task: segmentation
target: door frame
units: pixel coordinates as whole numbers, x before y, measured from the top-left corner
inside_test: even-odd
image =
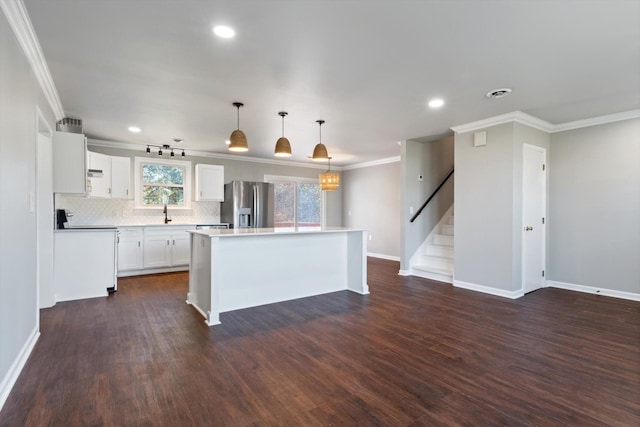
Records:
[[[548,170],[547,148],[531,144],[523,143],[522,166],[522,204],[521,231],[522,235],[521,248],[521,288],[524,294],[546,287],[547,276],[546,265],[546,247],[547,243],[546,228],[548,221],[547,203],[548,197],[548,182],[547,178]],[[526,242],[524,237],[525,215],[525,203],[526,197],[524,177],[525,173],[525,163],[526,153],[528,149],[542,153],[543,157],[543,163],[545,166],[544,173],[542,177],[543,181],[542,186],[543,191],[542,202],[542,210],[545,221],[541,229],[541,237],[542,241],[541,248],[542,271],[545,273],[541,280],[541,286],[534,289],[526,289],[525,272]]]
[[[43,301],[41,301],[42,294],[41,283],[41,273],[40,269],[41,265],[42,250],[41,245],[42,231],[40,227],[41,214],[40,209],[41,207],[39,201],[41,189],[39,183],[40,175],[41,171],[39,162],[40,138],[43,137],[49,141],[49,144],[53,144],[53,130],[37,104],[35,107],[35,132],[34,136],[35,168],[35,193],[34,197],[35,201],[34,205],[35,209],[36,225],[36,274],[37,312],[37,322],[39,326],[39,314]],[[52,296],[51,301],[47,301],[45,307],[49,307],[55,305],[55,301],[53,285],[53,276],[51,279],[51,288],[48,293]],[[54,211],[49,213],[51,220],[51,231],[53,240]],[[50,169],[53,170],[52,157],[48,160],[51,162]],[[53,267],[53,250],[51,254],[51,264]],[[53,175],[49,178],[52,182]],[[55,194],[51,193],[52,199]],[[53,204],[55,209],[55,200]]]

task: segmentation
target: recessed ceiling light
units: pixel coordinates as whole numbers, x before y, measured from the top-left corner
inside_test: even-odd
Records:
[[[139,127],[135,126],[131,126],[127,129],[131,132],[134,133],[140,133],[141,131],[141,129]]]
[[[225,143],[226,145],[230,145],[231,141],[230,140],[226,140]]]
[[[491,99],[496,99],[504,97],[508,95],[512,92],[512,89],[508,88],[501,88],[499,89],[493,90],[487,93],[486,96]]]
[[[430,100],[428,104],[430,108],[438,108],[443,106],[444,105],[444,101],[442,99],[436,98],[438,99],[434,99]]]
[[[233,38],[235,35],[235,30],[230,27],[221,25],[219,26],[215,26],[213,29],[214,34],[222,38]]]

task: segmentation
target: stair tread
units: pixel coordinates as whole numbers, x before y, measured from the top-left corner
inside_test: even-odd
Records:
[[[453,269],[450,269],[435,267],[430,266],[421,264],[417,264],[412,266],[412,268],[424,271],[427,271],[442,274],[448,275],[452,275],[453,273]]]
[[[434,243],[430,243],[426,246],[437,248],[453,249],[453,245],[444,244]]]
[[[421,256],[423,257],[430,258],[436,260],[453,261],[454,258],[445,256],[437,255],[422,254]]]

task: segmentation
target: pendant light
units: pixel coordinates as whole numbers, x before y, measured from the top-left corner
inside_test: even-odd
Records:
[[[312,157],[312,161],[321,161],[328,160],[329,158],[326,146],[321,142],[321,125],[326,122],[323,120],[319,120],[315,121],[319,124],[319,143],[315,146]]]
[[[289,157],[292,155],[290,143],[288,139],[284,135],[284,117],[289,113],[282,111],[278,113],[282,118],[282,137],[279,138],[276,143],[274,155],[278,157]]]
[[[331,157],[328,158],[328,171],[319,174],[319,183],[321,186],[322,191],[335,191],[340,184],[340,177],[339,173],[335,172],[331,172],[330,166],[330,162]]]
[[[228,146],[229,151],[240,152],[244,152],[248,151],[247,139],[244,133],[239,128],[239,109],[245,104],[238,102],[234,102],[233,105],[238,109],[237,116],[237,129],[233,131],[230,137],[230,143],[229,148]]]

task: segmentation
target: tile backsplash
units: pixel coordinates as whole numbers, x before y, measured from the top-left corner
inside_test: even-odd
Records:
[[[154,210],[147,210],[135,209],[133,200],[119,199],[107,199],[72,197],[67,197],[60,195],[56,195],[56,208],[69,210],[74,214],[70,221],[70,225],[141,225],[162,224],[164,220],[164,215],[160,209]],[[172,219],[171,224],[215,224],[220,222],[220,202],[198,202],[192,201],[191,208],[185,210],[168,208],[168,215]]]

